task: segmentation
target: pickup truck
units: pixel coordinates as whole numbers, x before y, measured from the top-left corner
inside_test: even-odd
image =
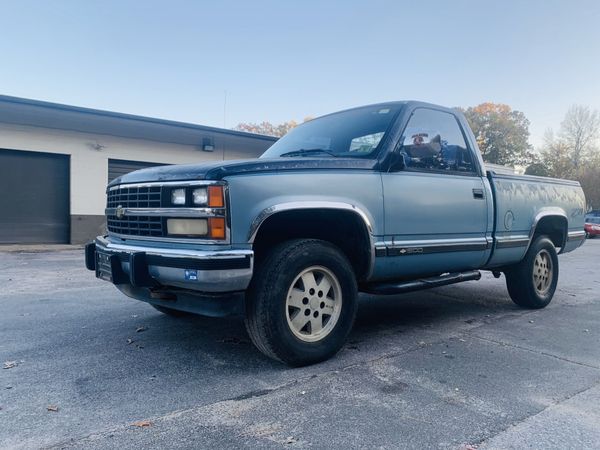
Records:
[[[358,292],[380,295],[396,294],[481,278],[481,269],[505,277],[509,295],[516,304],[525,308],[544,308],[552,299],[559,279],[558,254],[573,251],[584,242],[585,197],[579,184],[573,181],[487,172],[473,134],[461,112],[427,103],[409,101],[370,105],[327,115],[302,124],[280,139],[258,159],[157,167],[136,171],[113,180],[107,187],[107,233],[86,246],[86,267],[128,296],[148,303],[159,311],[174,316],[197,314],[212,316],[243,314],[250,339],[263,354],[293,366],[312,364],[330,358],[343,346],[356,318]]]

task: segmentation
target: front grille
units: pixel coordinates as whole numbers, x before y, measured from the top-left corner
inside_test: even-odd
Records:
[[[212,217],[225,217],[226,206],[200,208],[192,205],[192,190],[195,189],[196,183],[185,182],[180,185],[176,183],[164,185],[159,183],[153,183],[134,185],[119,185],[107,190],[106,219],[107,229],[110,234],[118,235],[124,239],[131,238],[163,238],[171,240],[194,238],[213,241],[209,237],[210,233],[200,236],[169,235],[167,225],[167,218],[185,218],[190,217],[208,220]],[[182,205],[172,205],[170,201],[172,189],[186,189],[186,202]],[[230,238],[226,235],[225,239],[218,237],[214,239],[226,241]],[[206,186],[210,183],[198,182],[198,186]]]
[[[160,208],[161,204],[161,186],[144,186],[130,187],[122,186],[108,191],[107,204],[107,208],[116,208],[120,206],[124,208]],[[108,231],[119,234],[125,235],[159,237],[163,236],[162,217],[134,216],[127,216],[120,218],[110,214],[107,218],[107,225]]]
[[[134,216],[126,216],[120,219],[115,216],[108,215],[107,218],[107,227],[110,232],[124,235],[141,236],[149,236],[160,237],[164,236],[163,234],[162,217]]]
[[[107,208],[117,208],[119,205],[125,208],[159,208],[161,205],[161,186],[140,186],[138,187],[120,187],[108,191]]]

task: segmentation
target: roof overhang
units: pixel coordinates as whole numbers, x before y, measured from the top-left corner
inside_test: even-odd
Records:
[[[188,123],[86,108],[28,99],[0,95],[0,123],[6,123],[29,126],[113,136],[189,145],[200,145],[202,138],[207,137],[227,136],[232,137],[238,142],[246,140],[256,140],[274,143],[278,138],[268,136]]]

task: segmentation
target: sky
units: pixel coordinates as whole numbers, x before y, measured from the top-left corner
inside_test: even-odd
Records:
[[[525,114],[531,122],[531,143],[539,146],[546,128],[557,129],[570,104],[581,104],[600,110],[600,1],[510,0],[331,1],[295,0],[264,1],[44,0],[0,0],[0,94],[229,128],[241,122],[301,120],[354,106],[393,100],[420,100],[450,106],[470,107],[487,101],[507,104]]]

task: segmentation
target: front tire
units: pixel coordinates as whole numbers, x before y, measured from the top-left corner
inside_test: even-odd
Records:
[[[246,328],[251,339],[258,349],[267,356],[293,366],[304,366],[326,360],[338,352],[343,345],[353,325],[357,309],[357,285],[352,267],[343,253],[336,247],[328,242],[310,239],[286,241],[274,248],[259,265],[246,295]]]
[[[538,309],[546,307],[552,299],[556,289],[559,273],[558,259],[556,249],[553,243],[546,236],[539,236],[531,245],[522,261],[505,272],[508,291],[510,296],[514,303],[524,308],[533,309]]]

